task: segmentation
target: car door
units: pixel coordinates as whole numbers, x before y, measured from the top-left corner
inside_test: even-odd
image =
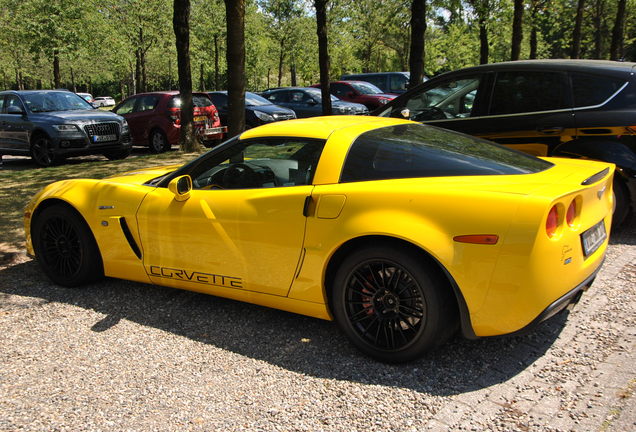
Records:
[[[298,118],[318,116],[322,113],[322,105],[318,102],[308,93],[303,90],[289,90],[289,103],[288,107],[295,111]]]
[[[496,73],[493,78],[493,86],[491,100],[486,115],[476,123],[470,133],[536,156],[550,155],[553,149],[576,136],[576,128],[571,95],[567,74],[559,71],[541,70],[504,70]]]
[[[303,213],[306,200],[313,188],[310,180],[323,144],[315,140],[298,140],[281,138],[276,140],[241,142],[237,148],[241,153],[214,152],[190,171],[194,187],[186,201],[176,201],[174,194],[164,187],[160,187],[146,196],[137,214],[145,268],[154,283],[212,293],[227,290],[251,291],[279,296],[287,296],[302,253],[306,220]],[[258,173],[259,182],[254,182],[254,173]],[[250,176],[244,176],[245,171],[250,166]]]
[[[113,112],[124,117],[128,123],[131,136],[133,143],[138,144],[143,142],[144,140],[143,136],[145,127],[140,121],[139,117],[134,113],[135,106],[139,100],[140,96],[134,96],[123,101],[120,105],[113,109]]]
[[[31,123],[28,118],[25,106],[17,95],[13,94],[9,94],[4,97],[2,109],[0,112],[0,138],[2,148],[26,151],[30,148],[30,131],[32,127]]]

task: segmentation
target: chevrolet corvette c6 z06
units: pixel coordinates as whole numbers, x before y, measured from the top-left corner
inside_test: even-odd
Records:
[[[510,334],[530,328],[573,303],[590,286],[605,257],[612,214],[612,164],[581,160],[534,157],[473,137],[401,119],[354,116],[332,116],[273,123],[245,131],[185,165],[148,168],[100,180],[76,179],[52,183],[37,194],[24,210],[27,247],[53,282],[65,286],[79,286],[107,276],[207,293],[334,321],[357,348],[376,359],[393,363],[415,359],[459,330],[468,338]]]

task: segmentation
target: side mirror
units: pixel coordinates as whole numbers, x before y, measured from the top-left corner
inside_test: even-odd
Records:
[[[176,201],[185,201],[190,198],[190,193],[192,189],[192,178],[188,175],[184,175],[175,178],[169,182],[168,188],[174,195]]]
[[[312,105],[312,106],[317,104],[316,100],[312,99],[309,99],[307,102],[308,105]]]
[[[10,106],[7,108],[7,112],[8,114],[23,115],[24,113],[24,112],[20,107],[16,106]]]
[[[410,110],[407,108],[403,108],[400,112],[400,113],[404,118],[409,119],[410,119]]]

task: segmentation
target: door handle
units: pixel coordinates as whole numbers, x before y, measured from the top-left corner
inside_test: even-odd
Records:
[[[304,217],[308,217],[310,213],[310,207],[313,201],[311,195],[310,195],[305,198],[303,209],[303,215]]]
[[[565,128],[563,127],[555,126],[557,127],[541,127],[537,128],[538,132],[546,134],[557,134],[563,132]]]

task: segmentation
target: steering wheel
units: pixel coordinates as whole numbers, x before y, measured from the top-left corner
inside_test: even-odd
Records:
[[[435,106],[432,106],[425,108],[410,118],[414,121],[437,120],[450,118],[443,110]]]
[[[259,187],[259,174],[251,167],[244,163],[234,163],[225,169],[223,176],[223,187],[228,189],[237,188],[246,188]]]

